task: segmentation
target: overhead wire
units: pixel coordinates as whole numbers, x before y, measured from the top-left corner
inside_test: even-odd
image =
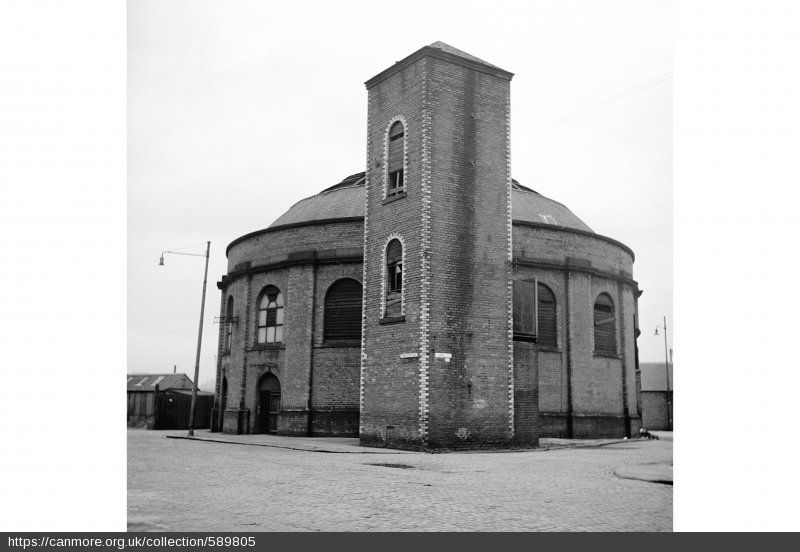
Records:
[[[665,81],[672,77],[672,71],[663,74],[643,82],[620,93],[597,102],[554,121],[548,124],[546,128],[554,128],[579,117],[594,111],[652,87]]]

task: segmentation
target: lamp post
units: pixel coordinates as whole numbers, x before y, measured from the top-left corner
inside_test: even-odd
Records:
[[[672,353],[672,349],[668,347],[668,335],[666,317],[663,317],[663,326],[659,325],[656,326],[654,335],[659,335],[658,330],[661,327],[664,331],[665,355],[665,360],[666,392],[666,398],[668,413],[668,430],[672,430],[673,421],[672,420],[672,408],[670,394],[670,389],[669,366]]]
[[[174,254],[205,257],[205,267],[203,283],[199,325],[197,344],[195,369],[192,390],[188,433],[189,437],[194,435],[193,428],[195,417],[198,385],[200,356],[201,350],[204,310],[205,299],[206,295],[207,277],[210,246],[210,241],[208,241],[206,251],[204,255],[200,254],[166,251],[162,251],[159,261],[159,266],[164,266],[164,254]]]

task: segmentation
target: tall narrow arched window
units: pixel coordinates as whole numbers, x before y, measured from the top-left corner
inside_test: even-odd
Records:
[[[397,121],[390,127],[388,139],[388,154],[387,163],[388,179],[386,193],[387,197],[391,197],[404,191],[404,162],[405,152],[404,127],[401,121]]]
[[[540,347],[551,348],[557,348],[556,304],[555,296],[550,288],[542,283],[538,283],[537,290],[537,341]]]
[[[594,306],[594,350],[595,354],[606,355],[617,355],[616,336],[616,324],[614,304],[610,296],[606,293],[601,293],[596,300]]]
[[[403,250],[401,242],[396,239],[392,239],[387,246],[386,255],[386,274],[387,278],[386,283],[385,312],[385,317],[400,316],[402,312],[403,261]]]
[[[275,286],[268,286],[261,292],[258,302],[258,311],[256,341],[259,344],[282,342],[283,336],[284,304],[282,293]]]
[[[325,299],[324,326],[324,340],[356,341],[361,339],[362,287],[358,281],[348,278],[337,280],[328,290]]]
[[[232,296],[228,297],[225,322],[224,351],[230,351],[232,343],[232,334],[233,324],[232,320],[233,318],[234,300]]]

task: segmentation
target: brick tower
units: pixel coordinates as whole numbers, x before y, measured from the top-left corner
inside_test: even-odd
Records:
[[[510,73],[440,42],[420,49],[368,81],[367,187],[364,228],[364,296],[360,412],[361,442],[412,447],[476,447],[521,441],[514,431],[514,369],[512,333],[511,188],[509,139]]]

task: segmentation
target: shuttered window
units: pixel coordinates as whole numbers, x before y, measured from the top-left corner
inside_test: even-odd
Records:
[[[535,287],[536,283],[531,281],[515,281],[513,287],[513,336],[514,340],[531,342],[535,341],[536,330],[535,307]]]
[[[387,168],[388,173],[387,196],[391,196],[403,191],[404,187],[404,128],[402,122],[398,121],[391,126],[389,133]]]
[[[282,294],[275,286],[268,286],[261,293],[259,297],[258,306],[256,342],[259,344],[282,342],[283,334],[284,304]]]
[[[336,281],[328,290],[325,300],[324,327],[324,340],[340,340],[357,341],[361,339],[362,286],[358,281],[348,278]]]
[[[393,238],[387,246],[386,263],[387,284],[386,289],[386,295],[385,316],[399,316],[402,311],[402,293],[403,277],[402,246],[399,240]]]
[[[610,295],[603,293],[598,296],[594,306],[594,350],[595,354],[606,355],[617,355],[616,338],[616,322],[614,305]]]
[[[554,294],[550,288],[536,280],[530,281],[514,281],[513,294],[513,336],[515,340],[522,341],[535,342],[545,348],[557,348],[556,302]]]
[[[225,330],[224,351],[230,351],[232,342],[232,329],[233,325],[231,322],[233,315],[234,301],[232,296],[230,295],[227,303],[226,320]]]
[[[542,283],[538,283],[537,323],[537,341],[540,347],[551,348],[557,348],[556,306],[555,297],[551,289]]]

